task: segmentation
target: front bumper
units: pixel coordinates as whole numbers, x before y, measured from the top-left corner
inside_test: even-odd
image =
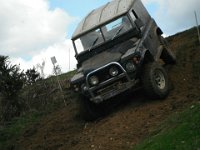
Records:
[[[93,71],[87,75],[86,80],[86,84],[88,88],[87,88],[86,92],[89,93],[90,100],[94,102],[95,103],[100,103],[105,100],[109,99],[130,89],[137,84],[137,81],[135,80],[131,80],[126,71],[118,62],[113,62],[104,66]],[[107,80],[97,85],[99,86],[90,87],[88,80],[91,75],[95,74],[95,73],[104,69],[112,65],[116,65],[121,69],[122,73],[115,77],[110,78]]]

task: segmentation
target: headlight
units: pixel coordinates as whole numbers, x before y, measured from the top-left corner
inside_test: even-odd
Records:
[[[117,76],[119,72],[117,67],[111,67],[109,70],[109,74],[114,77],[115,76]]]
[[[126,70],[129,72],[133,72],[137,69],[136,68],[133,62],[132,63],[131,61],[127,63],[126,66]]]
[[[89,83],[94,86],[98,84],[99,82],[99,80],[97,76],[91,76],[89,79]]]

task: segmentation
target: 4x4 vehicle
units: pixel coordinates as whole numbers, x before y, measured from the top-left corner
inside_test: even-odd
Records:
[[[90,12],[79,24],[72,37],[72,40],[76,55],[75,56],[78,62],[77,67],[77,72],[71,79],[71,84],[75,91],[81,95],[82,108],[85,119],[90,120],[97,118],[102,112],[101,107],[101,103],[128,90],[132,89],[133,90],[142,87],[147,95],[151,98],[156,98],[161,99],[166,97],[169,92],[169,81],[167,73],[163,67],[163,65],[175,63],[175,56],[169,48],[166,41],[162,36],[163,32],[157,25],[153,18],[152,19],[140,0],[113,0],[105,5]],[[163,63],[159,63],[161,59]]]

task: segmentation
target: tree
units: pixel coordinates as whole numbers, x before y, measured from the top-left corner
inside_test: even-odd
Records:
[[[18,95],[20,90],[22,89],[24,81],[24,73],[20,71],[20,70],[19,66],[15,65],[11,65],[9,61],[8,62],[9,57],[7,56],[1,56],[0,54],[0,103],[1,109],[0,107],[1,115],[1,119],[4,119],[2,120],[7,121],[11,119],[11,118],[20,114],[22,108],[20,102]]]
[[[45,64],[45,60],[43,60],[41,64],[38,63],[36,67],[37,67],[37,70],[39,68],[40,69],[41,77],[44,78],[45,77],[44,70]]]
[[[40,74],[40,73],[36,71],[35,67],[31,68],[33,69],[28,69],[25,74],[26,74],[26,83],[28,84],[32,84],[36,82],[37,80],[41,79]]]

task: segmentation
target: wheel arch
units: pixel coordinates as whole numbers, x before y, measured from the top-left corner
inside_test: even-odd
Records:
[[[142,58],[143,56],[143,64],[147,64],[146,63],[155,61],[154,57],[153,56],[150,52],[149,50],[146,50],[143,54]]]

